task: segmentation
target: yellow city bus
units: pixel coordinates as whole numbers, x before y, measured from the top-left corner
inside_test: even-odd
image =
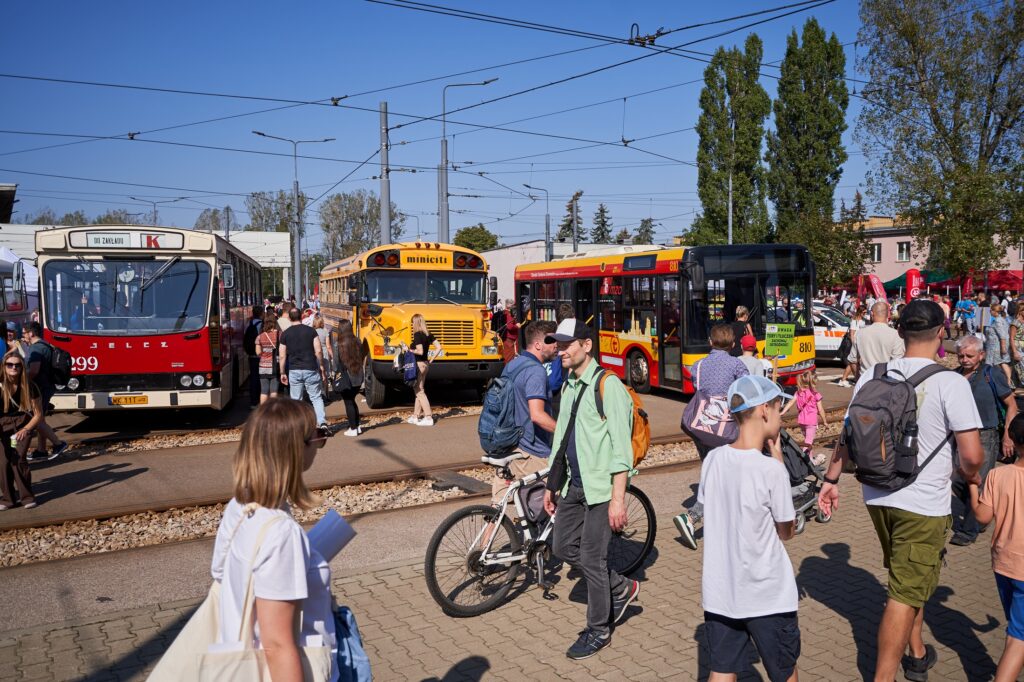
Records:
[[[800,372],[814,367],[814,334],[809,310],[815,288],[813,263],[805,247],[797,245],[748,245],[666,248],[638,251],[636,247],[624,247],[618,253],[573,257],[550,262],[523,265],[516,268],[515,287],[519,319],[554,319],[558,304],[569,302],[594,331],[599,363],[628,382],[638,392],[647,392],[653,385],[693,393],[691,367],[710,352],[709,331],[711,324],[734,321],[736,306],[743,305],[751,311],[750,322],[762,353],[767,324],[790,323],[796,325],[792,353],[778,358],[778,381],[792,386]]]
[[[402,386],[402,377],[395,372],[392,363],[401,343],[411,344],[411,317],[418,312],[424,317],[430,331],[442,345],[443,354],[433,361],[427,382],[447,381],[470,382],[482,391],[490,379],[499,375],[503,369],[502,344],[491,328],[490,314],[487,304],[487,264],[479,254],[469,249],[448,244],[412,242],[384,245],[330,264],[321,271],[319,291],[322,315],[333,329],[341,319],[350,320],[366,354],[364,388],[367,404],[371,407],[383,406],[388,386]]]

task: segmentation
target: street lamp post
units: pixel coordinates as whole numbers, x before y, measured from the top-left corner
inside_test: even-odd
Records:
[[[545,193],[546,206],[545,219],[545,261],[548,262],[552,260],[552,246],[550,230],[549,192],[545,189],[537,187],[524,183],[524,187],[531,190],[541,191]]]
[[[294,168],[293,191],[293,201],[295,208],[295,222],[293,238],[293,284],[296,301],[299,301],[302,282],[301,271],[301,248],[300,239],[302,223],[302,215],[299,203],[299,189],[297,163],[297,148],[300,143],[322,143],[332,141],[336,138],[328,138],[309,140],[295,140],[288,138],[271,135],[253,129],[254,134],[263,137],[291,143],[293,147],[293,162]]]
[[[438,226],[438,241],[442,243],[448,243],[449,239],[448,176],[448,167],[446,125],[446,92],[449,87],[485,86],[498,80],[497,77],[480,82],[466,83],[457,83],[445,85],[442,90],[442,112],[441,165],[439,169],[438,190],[439,209]]]
[[[153,224],[154,226],[158,225],[158,221],[157,204],[170,204],[184,199],[186,197],[180,197],[172,199],[160,201],[155,201],[147,199],[143,199],[130,196],[129,199],[143,203],[147,203],[152,205],[152,210]]]
[[[421,233],[420,228],[420,219],[418,215],[409,214],[405,213],[400,214],[406,218],[411,218],[415,220],[417,224],[417,229],[416,236],[417,242],[420,238]]]

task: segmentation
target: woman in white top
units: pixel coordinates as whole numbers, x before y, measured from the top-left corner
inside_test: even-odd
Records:
[[[312,465],[318,448],[323,446],[330,433],[317,428],[313,411],[307,403],[274,397],[258,407],[247,420],[233,462],[234,497],[227,506],[217,534],[211,570],[213,578],[221,583],[220,607],[222,620],[217,643],[230,644],[236,642],[241,624],[246,589],[252,567],[256,625],[253,646],[263,649],[273,682],[298,682],[304,678],[300,655],[300,647],[330,647],[336,661],[337,645],[330,587],[330,568],[321,555],[311,548],[305,532],[290,514],[290,504],[306,510],[318,502],[303,481],[302,473]],[[253,559],[262,529],[276,516],[281,519],[269,527]],[[301,614],[301,630],[296,637],[295,623],[297,614]],[[337,680],[339,675],[335,664],[330,679]]]
[[[855,341],[857,331],[858,331],[867,325],[867,308],[863,305],[858,307],[850,320],[850,324],[848,332],[851,350]],[[842,377],[834,383],[840,386],[847,387],[853,386],[849,381],[851,378],[856,381],[858,374],[858,370],[857,363],[849,361],[848,358],[839,358],[846,363]]]

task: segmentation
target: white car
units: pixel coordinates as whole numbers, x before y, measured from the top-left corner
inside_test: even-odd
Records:
[[[839,309],[816,302],[813,305],[815,348],[815,355],[817,360],[838,360],[840,346],[849,329],[850,319]]]

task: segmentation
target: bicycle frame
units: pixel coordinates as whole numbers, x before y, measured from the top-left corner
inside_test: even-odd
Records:
[[[523,539],[521,551],[517,553],[509,552],[490,552],[496,533],[492,532],[481,550],[480,563],[485,566],[508,565],[521,562],[527,558],[532,547],[539,542],[545,542],[553,531],[555,515],[550,516],[545,526],[535,538],[533,534],[534,524],[528,520],[522,503],[516,492],[522,487],[531,485],[546,478],[550,471],[548,467],[512,483],[499,502],[494,507],[500,518],[509,503],[509,496],[516,509],[519,521],[518,531]],[[474,539],[472,546],[476,546],[487,531],[490,524],[480,530]]]

